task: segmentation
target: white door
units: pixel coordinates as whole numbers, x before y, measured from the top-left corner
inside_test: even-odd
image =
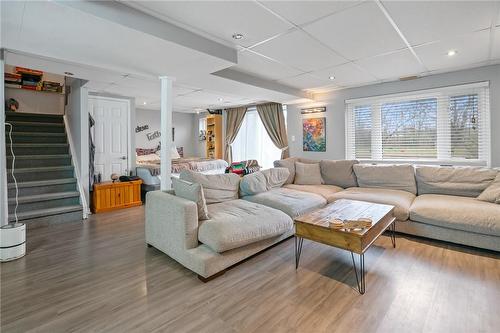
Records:
[[[111,174],[115,173],[119,175],[124,175],[128,174],[129,164],[128,158],[129,134],[129,113],[130,108],[129,101],[111,98],[99,97],[89,97],[89,112],[94,119],[93,135],[95,148],[95,155],[94,162],[96,175],[100,173],[103,181],[111,180]]]

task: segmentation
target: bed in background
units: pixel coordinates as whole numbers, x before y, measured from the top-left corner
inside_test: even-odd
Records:
[[[142,192],[144,196],[146,192],[159,189],[161,177],[160,172],[160,152],[159,148],[151,149],[138,148],[136,151],[136,175],[143,180]],[[197,157],[183,157],[183,147],[175,148],[174,146],[171,153],[172,163],[171,172],[173,177],[178,177],[182,170],[191,170],[207,174],[213,174],[224,173],[228,164],[225,160],[219,159],[213,159]]]

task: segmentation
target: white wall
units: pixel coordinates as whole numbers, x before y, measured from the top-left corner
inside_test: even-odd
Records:
[[[290,154],[294,156],[315,159],[345,159],[345,100],[350,99],[397,93],[462,84],[484,81],[490,81],[491,137],[492,159],[492,167],[500,167],[500,122],[500,65],[493,65],[424,77],[409,81],[398,81],[341,90],[315,97],[319,102],[310,104],[289,106],[287,120]],[[311,107],[313,106],[326,106],[326,137],[327,143],[326,152],[302,152],[302,127],[301,108]],[[291,141],[294,135],[295,140]]]
[[[75,164],[75,170],[77,177],[85,198],[84,208],[88,208],[88,204],[90,203],[89,192],[89,129],[88,106],[88,92],[84,85],[88,81],[77,79],[72,79],[68,81],[71,88],[71,92],[68,96],[68,103],[65,109],[68,136],[73,154],[72,158]]]
[[[194,126],[194,114],[186,113],[173,112],[172,119],[173,126],[175,129],[175,136],[173,144],[177,147],[184,147],[184,157],[198,156],[197,146],[197,127]],[[160,132],[160,111],[158,110],[136,109],[136,124],[134,128],[147,125],[149,128],[145,130],[135,133],[136,143],[136,148],[153,148],[157,147],[160,141],[160,137],[150,140],[148,139],[147,135],[150,135],[157,131]]]

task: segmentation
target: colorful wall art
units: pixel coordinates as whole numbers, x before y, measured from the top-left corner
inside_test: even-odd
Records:
[[[319,117],[315,118],[303,118],[303,151],[322,152],[326,152],[326,117]]]

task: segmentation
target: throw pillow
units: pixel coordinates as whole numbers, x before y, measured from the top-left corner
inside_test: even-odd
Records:
[[[197,204],[198,212],[198,220],[205,220],[209,219],[208,212],[205,199],[202,185],[195,183],[193,183],[173,177],[172,178],[172,185],[175,195],[182,198],[195,202]]]
[[[240,196],[254,195],[259,193],[266,192],[268,189],[266,178],[262,172],[259,171],[246,175],[241,179],[240,184]]]
[[[500,173],[498,173],[496,177],[492,183],[476,198],[479,200],[494,203],[500,204]]]
[[[295,164],[295,177],[294,184],[303,185],[321,185],[322,181],[320,169],[320,164],[318,163],[313,164],[297,162]]]
[[[291,157],[293,158],[289,158],[281,160],[274,161],[274,167],[283,167],[288,169],[289,171],[289,175],[285,183],[286,184],[291,184],[294,182],[295,174],[295,162],[299,159]]]
[[[201,173],[190,170],[182,170],[180,174],[180,179],[195,183],[201,184],[203,187],[204,194],[207,204],[222,202],[238,199],[238,194],[240,179],[240,177],[234,173],[206,175]]]
[[[281,187],[286,183],[289,177],[290,173],[288,168],[276,167],[278,168],[274,168],[263,170],[262,171],[266,179],[267,184],[268,188],[272,188]]]
[[[354,187],[358,186],[355,173],[352,165],[360,163],[356,160],[321,160],[320,163],[321,174],[324,184],[330,185],[334,185],[339,186],[343,188]]]

